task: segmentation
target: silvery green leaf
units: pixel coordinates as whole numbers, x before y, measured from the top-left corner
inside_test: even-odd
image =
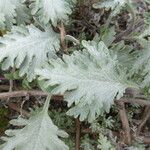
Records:
[[[6,25],[10,27],[12,24],[13,23],[15,22],[14,17],[15,19],[16,13],[15,11],[16,7],[12,2],[12,0],[1,0],[0,3],[0,16],[2,16],[2,18],[0,18],[0,22],[2,22],[0,25],[2,28],[5,28],[5,22],[6,24]]]
[[[39,80],[43,80],[44,82],[42,87],[45,87],[45,89],[52,87],[50,91],[53,94],[64,94],[64,97],[67,102],[69,107],[75,103],[75,107],[71,108],[68,112],[69,115],[73,115],[75,118],[79,116],[81,121],[88,119],[89,122],[91,122],[98,116],[104,112],[109,112],[110,109],[113,103],[115,98],[118,100],[122,97],[124,92],[126,88],[136,86],[126,79],[126,75],[123,69],[119,68],[118,63],[116,56],[111,56],[110,52],[103,42],[97,43],[93,41],[86,42],[88,41],[82,41],[83,45],[86,49],[82,51],[78,51],[74,52],[71,56],[64,55],[63,60],[59,59],[50,61],[51,65],[47,65],[44,69],[37,70],[37,74],[39,74]]]
[[[150,36],[150,26],[149,26],[137,37],[139,40],[139,41],[143,38],[147,36]]]
[[[66,19],[68,19],[68,15],[71,14],[72,10],[72,5],[66,0],[56,0],[58,1],[54,0],[31,0],[31,2],[32,2],[30,6],[32,10],[32,14],[38,17],[40,21],[44,23],[45,24],[47,24],[50,20],[51,22],[55,27],[57,25],[58,21],[68,20]],[[72,0],[71,2],[73,2]]]
[[[24,0],[0,0],[0,29],[3,29],[3,31],[6,27],[10,29],[13,24],[15,23],[22,24],[27,21],[29,22],[29,11],[25,4],[24,5]],[[21,18],[22,19],[17,20],[19,19],[17,18]],[[18,20],[19,22],[17,22]]]
[[[11,32],[7,34],[0,38],[0,62],[4,62],[2,64],[2,69],[6,70],[10,67],[14,67],[19,68],[19,72],[20,76],[22,76],[26,74],[29,81],[33,80],[36,76],[35,71],[36,68],[38,68],[42,67],[45,62],[48,58],[49,57],[53,58],[56,57],[56,51],[58,51],[60,46],[59,37],[52,29],[53,28],[46,28],[44,32],[32,25],[28,25],[30,26],[22,27],[18,27],[14,26]]]
[[[0,22],[0,29],[4,29],[5,25],[5,19],[4,14],[0,13],[0,19],[1,17]]]
[[[102,26],[100,32],[100,37],[101,41],[103,41],[107,47],[111,46],[111,45],[115,39],[116,31],[115,33],[115,28],[113,27],[109,28],[105,26]]]
[[[104,42],[107,47],[109,47],[110,51],[112,54],[116,54],[119,62],[120,64],[129,70],[131,70],[132,66],[131,63],[132,65],[135,61],[137,57],[138,53],[134,50],[133,46],[129,45],[126,45],[124,41],[121,41],[116,43],[114,42],[116,33],[114,27],[108,28],[106,26],[102,26],[100,32],[100,40]],[[129,73],[128,75],[130,75]],[[99,37],[98,38],[99,40]]]
[[[115,148],[113,144],[112,146],[112,144],[108,139],[107,137],[101,134],[99,136],[98,143],[98,147],[97,145],[98,150],[114,150],[117,148]]]
[[[105,8],[114,10],[117,5],[121,6],[125,6],[123,5],[128,1],[126,0],[103,0],[99,2],[94,4],[93,7],[96,8]]]
[[[108,10],[110,9],[113,10],[113,15],[115,15],[121,11],[119,10],[123,9],[121,8],[125,6],[128,1],[129,0],[103,0],[97,3],[93,4],[93,6],[95,9],[99,9],[104,8]]]
[[[25,0],[13,0],[13,2],[16,6],[16,17],[15,17],[17,25],[23,25],[21,24],[25,25],[26,23],[30,23],[31,16],[30,11],[25,4],[24,5]]]
[[[113,45],[111,48],[112,52],[116,54],[118,58],[119,63],[130,70],[132,67],[131,63],[132,65],[135,61],[138,55],[138,54],[134,49],[132,46],[128,45],[125,44],[124,41],[121,41],[121,42],[114,44]]]
[[[7,130],[6,130],[5,134],[6,132],[7,137],[2,137],[2,138],[5,142],[4,144],[0,146],[0,150],[69,150],[68,146],[62,141],[57,137],[62,137],[64,138],[68,136],[68,134],[67,133],[63,131],[58,129],[58,127],[54,125],[51,119],[48,114],[48,111],[49,101],[47,98],[47,100],[44,107],[42,111],[35,111],[34,115],[31,115],[29,119],[25,119],[20,117],[17,119],[11,120],[10,123],[15,126],[22,127],[21,129]]]
[[[150,41],[144,40],[143,38],[142,43],[142,45],[143,47],[141,51],[140,51],[136,61],[134,62],[132,70],[134,73],[138,73],[143,74],[141,75],[145,78],[143,78],[142,87],[150,87]]]
[[[149,93],[150,91],[150,39],[148,38],[147,41],[145,37],[148,37],[150,36],[150,27],[148,27],[138,36],[133,37],[137,40],[141,46],[141,50],[139,51],[135,61],[133,64],[132,70],[131,70],[133,75],[135,73],[139,74],[140,77],[141,75],[142,81],[141,86],[142,88],[147,87],[149,88]]]

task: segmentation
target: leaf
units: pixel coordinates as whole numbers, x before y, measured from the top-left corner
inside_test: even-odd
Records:
[[[24,3],[25,0],[13,0],[13,2],[16,6],[16,18],[15,18],[18,26],[19,25],[23,25],[21,24],[25,25],[26,23],[30,23],[31,16],[30,12],[31,13],[30,11]]]
[[[96,141],[93,142],[86,134],[83,138],[85,139],[82,139],[81,148],[84,150],[95,150],[94,146],[93,145],[95,144],[92,144]]]
[[[111,47],[111,49],[113,52],[113,53],[117,55],[118,60],[121,65],[128,69],[128,71],[130,71],[132,67],[131,63],[132,65],[135,61],[138,55],[138,53],[134,50],[133,46],[129,45],[125,45],[125,42],[123,41],[120,42],[112,45],[114,46]]]
[[[14,18],[16,15],[15,10],[16,6],[12,3],[12,0],[1,0],[0,3],[0,15],[2,18],[1,20],[0,18],[0,23],[1,21],[0,27],[3,28],[5,27],[5,22],[9,28],[12,24],[13,22],[14,24]]]
[[[25,6],[24,1],[25,0],[1,0],[0,3],[0,29],[4,29],[3,30],[7,27],[9,30],[13,24],[16,23],[16,20],[15,20],[17,17],[17,23],[20,24],[22,24],[27,21],[28,23],[29,21],[29,11],[27,7]],[[18,19],[19,16],[20,19]]]
[[[58,21],[63,21],[68,19],[68,15],[71,14],[72,10],[71,11],[72,5],[66,0],[56,0],[58,1],[54,0],[31,0],[32,4],[30,6],[32,10],[32,14],[38,16],[39,20],[45,24],[46,24],[50,21],[52,22],[53,26],[57,26]],[[73,2],[72,0],[71,2]]]
[[[125,6],[123,5],[128,1],[126,0],[103,0],[99,2],[94,4],[93,7],[97,9],[99,8],[103,8],[110,9],[114,10],[117,5],[121,6]]]
[[[5,18],[4,14],[0,13],[0,29],[4,29],[5,25]]]
[[[133,46],[129,45],[126,45],[124,41],[119,41],[121,42],[114,43],[116,33],[115,30],[114,26],[110,28],[105,27],[107,26],[102,26],[100,32],[100,40],[104,42],[107,47],[109,47],[110,51],[111,54],[113,55],[117,55],[117,58],[119,62],[121,65],[129,70],[131,70],[132,66],[130,65],[133,64],[135,62],[135,58],[136,59],[138,54],[137,53],[134,49]],[[99,38],[98,36],[97,38]]]
[[[84,51],[75,52],[70,56],[64,55],[63,60],[59,59],[51,61],[50,62],[51,65],[46,66],[45,69],[37,70],[37,74],[39,74],[39,80],[45,80],[44,85],[45,89],[50,88],[49,92],[53,94],[64,94],[64,97],[67,102],[69,107],[75,103],[75,107],[71,108],[68,112],[69,115],[73,115],[75,118],[79,116],[81,121],[82,121],[88,118],[88,121],[91,122],[98,116],[104,112],[109,112],[109,111],[114,99],[120,99],[125,91],[125,88],[135,86],[131,82],[127,81],[124,71],[118,67],[118,62],[116,58],[111,56],[109,51],[103,42],[95,43],[97,42],[91,41],[92,42],[83,41],[83,46],[86,47]]]
[[[150,36],[150,26],[149,26],[137,37],[139,40],[140,43],[140,39],[141,40],[147,36]]]
[[[149,26],[138,36],[133,37],[137,40],[141,46],[141,50],[139,51],[135,61],[134,60],[133,66],[131,71],[133,75],[134,74],[136,73],[142,78],[141,87],[143,88],[148,87],[149,89],[149,93],[150,91],[150,48],[149,50],[150,44],[150,39],[147,37],[150,37],[150,28]],[[147,38],[147,39],[145,38],[146,36]]]
[[[149,50],[150,45],[150,41],[144,40],[143,38],[142,43],[143,47],[141,51],[140,51],[136,61],[134,62],[133,67],[132,69],[133,73],[137,73],[142,74],[143,81],[141,85],[143,86],[141,87],[150,87],[150,48]]]
[[[98,147],[97,148],[101,150],[115,150],[116,149],[107,138],[107,137],[102,134],[99,135],[98,143]]]
[[[53,28],[48,28],[44,31],[39,30],[39,29],[32,25],[30,25],[26,27],[16,27],[14,26],[11,32],[6,34],[4,37],[0,38],[0,44],[1,42],[0,49],[0,62],[3,61],[2,68],[2,69],[6,70],[10,67],[14,67],[19,68],[19,72],[20,76],[22,76],[26,74],[29,81],[31,81],[36,78],[35,69],[38,68],[42,67],[45,62],[48,58],[49,57],[56,57],[56,51],[58,51],[60,46],[58,45],[60,44],[58,34],[55,33],[52,29]]]
[[[103,41],[107,47],[111,46],[111,45],[115,39],[116,31],[115,33],[115,28],[113,27],[109,28],[105,26],[102,26],[100,32],[100,37],[101,41]]]
[[[96,9],[99,9],[104,8],[108,10],[110,9],[114,11],[113,14],[113,16],[119,13],[123,6],[124,7],[125,6],[128,1],[129,0],[103,0],[101,1],[94,4],[93,3],[93,7]]]
[[[14,130],[8,130],[7,129],[6,134],[8,137],[1,138],[7,142],[0,146],[0,149],[3,150],[49,150],[66,150],[70,149],[57,137],[64,137],[62,138],[69,136],[65,132],[58,129],[53,123],[48,114],[49,99],[51,99],[48,97],[46,102],[42,111],[39,112],[39,111],[34,112],[34,116],[32,113],[32,115],[28,120],[20,117],[20,118],[12,120],[10,122],[12,125],[20,127],[20,126],[24,126],[23,128]]]

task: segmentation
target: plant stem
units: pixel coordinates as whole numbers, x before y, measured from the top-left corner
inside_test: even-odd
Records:
[[[43,109],[43,112],[46,113],[48,112],[49,104],[52,96],[53,95],[49,94],[46,99]]]

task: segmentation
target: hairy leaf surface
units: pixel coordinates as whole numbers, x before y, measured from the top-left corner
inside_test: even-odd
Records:
[[[24,5],[24,0],[0,0],[0,29],[5,29],[5,27],[8,27],[10,29],[13,24],[14,23],[23,24],[25,22],[29,22],[29,11],[25,4]]]
[[[40,21],[46,24],[50,21],[51,21],[54,26],[56,26],[58,21],[68,20],[66,19],[68,19],[68,15],[71,14],[72,11],[71,8],[72,5],[69,3],[73,1],[68,2],[67,0],[31,0],[32,2],[31,6],[32,10],[32,14],[38,16]]]
[[[120,12],[120,11],[122,8],[123,6],[124,8],[125,4],[129,1],[125,0],[103,0],[99,2],[94,4],[93,7],[97,9],[102,8],[104,8],[108,10],[110,9],[113,10],[113,15],[115,15]]]
[[[6,143],[2,145],[1,144],[0,150],[46,150],[66,150],[70,149],[57,137],[66,137],[68,136],[66,132],[63,131],[58,129],[57,126],[54,125],[48,114],[48,111],[49,101],[47,100],[44,107],[42,111],[38,111],[34,112],[28,120],[20,117],[20,118],[12,120],[10,122],[12,125],[20,127],[20,126],[24,128],[20,129],[12,130],[8,130],[7,129],[6,134],[8,137],[3,137],[2,139],[7,142]]]
[[[39,29],[32,25],[25,27],[13,27],[12,31],[4,36],[5,37],[0,38],[0,44],[1,42],[0,49],[0,62],[3,61],[2,67],[3,69],[7,69],[10,67],[14,67],[19,68],[20,76],[27,74],[27,77],[29,81],[33,80],[35,77],[35,70],[36,68],[40,68],[44,64],[48,57],[55,57],[56,51],[59,50],[59,38],[57,34],[50,28],[48,28],[44,31],[39,30]]]
[[[149,88],[149,93],[150,91],[150,39],[148,38],[146,39],[145,37],[149,37],[150,35],[150,27],[148,26],[139,36],[135,36],[135,38],[139,43],[141,47],[141,50],[139,51],[135,61],[133,64],[132,71],[133,74],[136,73],[142,78],[142,82],[141,84],[142,88],[147,87]]]
[[[76,117],[80,116],[80,120],[84,120],[88,117],[89,122],[93,121],[97,116],[101,114],[105,111],[109,112],[110,108],[113,103],[114,98],[119,99],[123,96],[126,88],[132,86],[126,79],[124,71],[118,67],[118,62],[116,58],[111,56],[109,51],[103,42],[95,43],[97,42],[91,42],[83,41],[83,44],[86,50],[77,52],[70,56],[64,56],[62,61],[59,59],[51,61],[50,62],[51,65],[49,65],[45,68],[37,71],[40,76],[39,80],[45,80],[44,85],[46,89],[50,86],[53,87],[52,91],[48,91],[54,94],[64,94],[65,99],[68,103],[68,107],[75,103],[75,107],[71,108],[68,113],[70,115]]]
[[[133,69],[132,67],[133,72],[139,73],[142,74],[143,78],[142,87],[150,87],[150,41],[149,41],[142,39],[142,41],[143,49],[140,51],[138,56],[137,59],[133,65]]]
[[[129,45],[126,45],[124,41],[121,41],[116,43],[114,42],[116,33],[114,27],[108,28],[107,28],[104,26],[101,27],[100,40],[104,42],[107,47],[109,47],[110,51],[110,52],[113,56],[114,54],[117,55],[117,58],[119,62],[121,65],[129,70],[131,70],[132,66],[131,63],[132,65],[135,61],[137,57],[138,53],[134,50],[133,46]],[[98,36],[96,40],[100,38]]]

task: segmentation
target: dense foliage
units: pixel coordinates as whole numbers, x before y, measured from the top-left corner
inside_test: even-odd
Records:
[[[103,150],[113,150],[118,148],[115,144],[117,140],[114,136],[110,134],[112,128],[116,129],[120,127],[120,123],[115,115],[117,108],[116,104],[120,103],[121,99],[126,97],[128,89],[131,93],[128,96],[132,98],[141,95],[147,100],[150,94],[150,24],[150,14],[148,10],[139,14],[136,3],[131,0],[103,0],[86,2],[81,0],[78,1],[74,0],[0,0],[0,29],[1,33],[0,42],[0,66],[4,73],[7,69],[7,77],[12,80],[16,78],[20,81],[25,83],[28,87],[32,89],[32,83],[49,95],[42,109],[38,108],[31,112],[28,120],[20,116],[16,119],[9,121],[15,128],[5,132],[6,136],[2,137],[3,143],[0,147],[0,150],[63,150],[74,149],[73,145],[64,143],[62,138],[68,137],[67,133],[59,129],[52,121],[48,113],[49,103],[52,95],[63,95],[64,99],[67,103],[67,115],[71,116],[87,123],[93,131],[98,133],[97,142],[93,143],[88,136],[84,138],[81,147],[86,150],[100,149]],[[77,9],[81,4],[88,8],[88,13],[81,20],[77,21],[79,13]],[[119,17],[123,17],[124,12],[126,16],[126,20],[124,29],[119,30],[120,26],[118,20]],[[128,149],[145,149],[143,145],[136,141],[138,145],[127,146]],[[129,117],[132,117],[132,113],[136,113],[139,107],[134,104],[131,114],[129,111]],[[61,118],[61,114],[56,113],[59,118],[52,118],[57,122]],[[87,17],[94,13],[94,21]],[[143,4],[150,5],[150,0],[145,0]],[[80,26],[82,30],[77,30]],[[114,113],[114,119],[112,114],[110,113]]]

